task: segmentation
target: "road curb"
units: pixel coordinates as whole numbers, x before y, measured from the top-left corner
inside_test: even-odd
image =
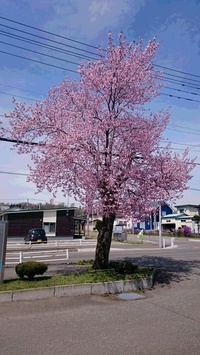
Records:
[[[153,287],[154,279],[154,271],[151,276],[143,279],[135,279],[123,281],[114,281],[112,282],[98,283],[78,284],[58,286],[30,289],[11,291],[0,292],[0,303],[5,302],[20,301],[42,299],[46,299],[56,297],[65,297],[83,295],[95,295],[112,294],[116,294],[126,292],[131,292],[141,290],[150,289]]]

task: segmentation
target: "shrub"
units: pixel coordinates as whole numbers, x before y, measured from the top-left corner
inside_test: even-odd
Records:
[[[127,234],[131,234],[132,233],[132,229],[128,228],[124,228],[124,230]]]
[[[99,232],[102,226],[103,221],[102,223],[102,221],[97,219],[96,222],[95,227],[93,229],[98,231]]]
[[[47,270],[48,269],[48,265],[43,262],[31,261],[26,261],[28,262],[23,262],[16,265],[15,270],[17,274],[20,278],[24,278],[24,276],[26,276],[30,279],[33,279],[35,275],[43,275]]]
[[[132,264],[132,262],[128,260],[124,261],[110,261],[108,265],[108,267],[115,270],[118,274],[133,274],[137,269],[138,271],[138,265]]]
[[[183,236],[189,237],[192,236],[192,232],[190,227],[186,226],[183,226],[183,228],[179,227],[175,232],[177,236],[182,237],[180,236],[184,237]]]
[[[190,227],[186,226],[183,226],[183,230],[184,236],[188,236],[188,237],[192,236],[192,232]]]
[[[183,230],[180,226],[176,231],[177,232],[175,232],[177,236],[183,236],[184,232],[183,234]]]

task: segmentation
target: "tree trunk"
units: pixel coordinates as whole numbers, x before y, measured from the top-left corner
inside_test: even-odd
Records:
[[[104,269],[108,268],[109,255],[112,237],[113,225],[115,219],[115,215],[113,214],[108,215],[110,216],[104,217],[103,217],[101,229],[99,231],[97,239],[97,244],[96,248],[95,259],[93,265],[93,269]]]

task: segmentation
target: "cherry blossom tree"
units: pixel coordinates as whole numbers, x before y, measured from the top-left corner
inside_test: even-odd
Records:
[[[114,43],[109,32],[107,54],[99,49],[99,59],[85,63],[81,63],[78,70],[80,80],[71,80],[67,78],[57,87],[51,88],[46,99],[33,105],[27,106],[23,103],[17,103],[14,111],[9,114],[9,129],[5,130],[10,139],[16,139],[20,142],[15,145],[19,154],[30,153],[34,165],[30,169],[30,175],[28,179],[35,183],[39,192],[45,189],[56,194],[58,189],[62,189],[63,195],[72,194],[86,207],[88,213],[94,210],[103,216],[102,226],[98,234],[95,259],[93,267],[98,270],[108,266],[114,219],[118,213],[128,217],[144,216],[149,211],[152,201],[161,201],[179,198],[187,187],[187,183],[191,177],[191,172],[195,165],[194,160],[189,159],[187,150],[182,155],[173,153],[169,145],[166,150],[159,147],[160,139],[169,119],[169,111],[153,113],[146,106],[159,93],[161,73],[154,69],[152,63],[159,45],[155,38],[144,47],[142,39],[137,43],[127,43],[120,33],[118,46]],[[28,144],[19,143],[24,141]]]

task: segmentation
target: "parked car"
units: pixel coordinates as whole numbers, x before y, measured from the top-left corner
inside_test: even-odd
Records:
[[[36,243],[47,243],[47,239],[46,234],[44,229],[36,228],[34,229],[29,230],[27,234],[24,238],[25,243],[31,242]]]

